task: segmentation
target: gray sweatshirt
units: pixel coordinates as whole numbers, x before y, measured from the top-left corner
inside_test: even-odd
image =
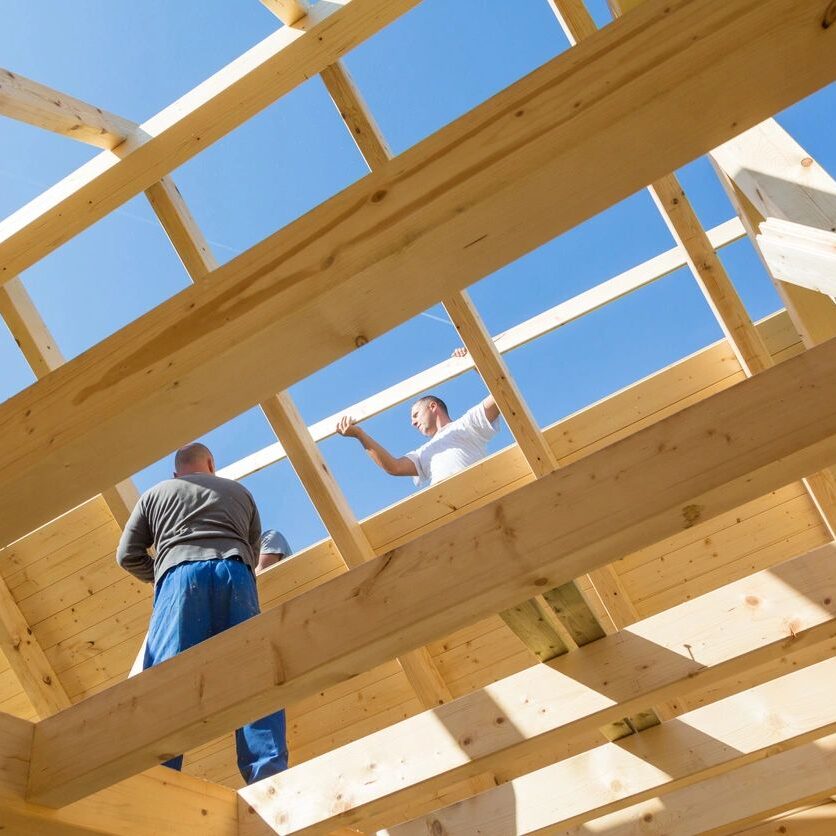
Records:
[[[133,510],[123,532],[116,554],[118,564],[139,579],[146,582],[159,581],[167,570],[183,562],[238,557],[254,570],[258,560],[261,529],[259,514],[249,491],[237,482],[208,474],[191,474],[163,481],[145,492]],[[153,545],[156,550],[156,558],[149,557],[147,549]]]

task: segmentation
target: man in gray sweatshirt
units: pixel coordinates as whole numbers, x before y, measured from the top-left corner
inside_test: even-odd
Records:
[[[239,483],[216,476],[213,456],[206,446],[194,442],[179,450],[175,456],[174,478],[162,482],[142,494],[125,527],[116,553],[118,564],[142,581],[155,583],[154,604],[145,653],[144,668],[151,667],[202,641],[259,613],[254,573],[260,552],[261,527],[259,515],[251,494]],[[279,711],[236,731],[238,766],[248,785],[287,768],[284,711]],[[164,764],[178,770],[183,766],[181,755]],[[147,551],[152,545],[156,551],[153,559]]]

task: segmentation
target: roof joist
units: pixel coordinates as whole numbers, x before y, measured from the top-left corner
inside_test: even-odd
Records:
[[[742,2],[719,9],[712,0],[689,0],[674,7],[655,0],[534,73],[219,270],[213,281],[189,288],[2,406],[0,424],[9,445],[1,463],[5,482],[15,486],[0,533],[8,541],[292,383],[603,208],[831,79],[836,61],[832,32],[818,25],[819,2],[807,0],[791,9],[777,0],[752,7]],[[679,131],[682,118],[697,107],[705,116],[691,132]],[[160,147],[147,142],[135,153],[149,160]],[[757,76],[735,70],[757,64],[765,69]],[[769,59],[777,48],[788,66]],[[159,410],[160,393],[165,394],[167,410]]]
[[[130,121],[5,69],[0,68],[0,114],[111,151],[136,132],[138,125]]]
[[[130,680],[37,725],[29,793],[40,802],[60,806],[274,709],[373,666],[610,561],[792,481],[824,461],[836,461],[836,345],[825,345],[807,352],[489,504],[444,527],[372,561]],[[150,727],[139,719],[150,712],[158,721]]]
[[[396,824],[402,807],[434,809],[439,792],[468,772],[490,763],[501,782],[584,750],[602,722],[628,714],[631,707],[676,694],[687,705],[707,704],[786,673],[786,613],[792,613],[798,630],[821,624],[836,612],[834,546],[828,546],[783,565],[779,573],[761,572],[647,619],[615,636],[609,636],[546,665],[539,665],[455,700],[454,704],[406,720],[294,767],[285,773],[239,791],[244,802],[280,833],[326,834],[337,827],[355,825],[366,831]],[[575,784],[567,784],[567,794],[577,805],[589,795]],[[758,659],[774,659],[756,673],[754,663]],[[714,678],[708,689],[701,678],[705,673]],[[681,653],[687,645],[694,658]],[[634,671],[643,671],[638,683]]]
[[[832,703],[832,690],[836,680],[836,660],[831,659],[756,687],[619,742],[606,745],[539,770],[444,809],[388,830],[389,836],[424,836],[435,831],[450,836],[468,836],[476,831],[482,836],[515,836],[572,828],[650,798],[664,799],[678,789],[806,745],[836,733],[836,710]],[[710,799],[710,790],[703,785],[701,794]],[[633,812],[630,817],[634,822],[642,819]]]

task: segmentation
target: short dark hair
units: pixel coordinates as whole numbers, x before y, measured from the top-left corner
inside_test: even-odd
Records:
[[[204,458],[212,458],[211,452],[207,446],[198,442],[192,442],[182,447],[175,453],[174,466],[175,473],[179,473],[183,470],[194,465]]]
[[[445,414],[449,416],[449,412],[446,404],[440,397],[430,394],[423,396],[416,401],[416,404],[428,404],[431,402],[435,402]]]

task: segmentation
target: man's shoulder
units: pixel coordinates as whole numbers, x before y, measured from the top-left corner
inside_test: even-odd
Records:
[[[487,421],[484,403],[481,401],[471,407],[462,415],[454,421],[460,428],[468,429]]]
[[[160,482],[142,494],[142,499],[151,499],[158,497],[192,493],[196,489],[204,488],[214,490],[220,493],[251,497],[249,490],[238,482],[212,474],[195,473],[167,479]]]

